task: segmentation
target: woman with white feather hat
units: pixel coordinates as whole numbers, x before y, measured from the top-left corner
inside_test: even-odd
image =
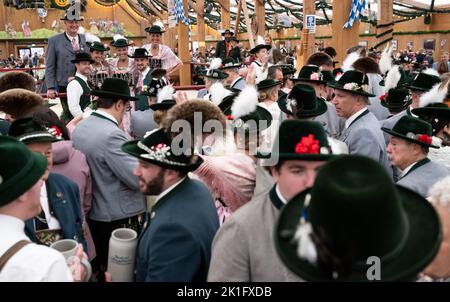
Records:
[[[267,45],[262,37],[258,35],[256,46],[249,51],[255,56],[255,60],[250,64],[255,68],[256,76],[256,82],[258,83],[263,80],[267,78],[268,69],[272,64],[269,63],[269,51],[272,47],[271,45]]]
[[[214,84],[219,83],[223,84],[225,79],[226,79],[230,76],[220,69],[222,62],[221,58],[213,58],[210,63],[209,67],[206,72],[201,75],[205,78],[205,89],[199,90],[197,96],[199,98],[206,100],[211,100],[211,88]]]
[[[180,69],[183,65],[182,61],[180,60],[168,46],[161,44],[162,34],[165,32],[163,23],[159,21],[155,21],[151,27],[144,28],[147,33],[148,33],[147,38],[148,43],[143,45],[142,47],[147,49],[151,57],[149,63],[151,69],[160,68],[167,70],[166,78],[170,79],[170,75],[174,73]]]

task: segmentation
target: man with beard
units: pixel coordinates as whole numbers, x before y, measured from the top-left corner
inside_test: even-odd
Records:
[[[122,147],[123,151],[140,159],[134,173],[139,179],[140,190],[147,195],[157,195],[156,202],[151,211],[140,236],[136,257],[136,282],[177,282],[206,281],[211,254],[211,246],[213,238],[219,226],[219,221],[212,197],[206,186],[200,182],[187,177],[187,173],[198,168],[203,161],[199,156],[187,156],[183,150],[174,150],[170,139],[163,129],[157,129],[147,135],[144,139],[125,143]]]
[[[220,41],[217,42],[216,48],[215,57],[221,58],[223,62],[224,61],[230,56],[230,52],[232,48],[230,40],[234,33],[228,29],[221,34],[224,38],[224,40]]]

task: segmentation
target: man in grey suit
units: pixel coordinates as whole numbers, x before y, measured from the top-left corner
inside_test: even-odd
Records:
[[[84,18],[81,16],[77,18],[66,13],[62,19],[66,27],[65,33],[58,34],[49,38],[46,59],[45,77],[47,89],[47,97],[53,99],[57,97],[57,93],[65,93],[68,83],[68,78],[75,76],[75,66],[71,62],[75,57],[76,53],[83,52],[89,53],[89,48],[86,44],[86,40],[84,34],[78,34],[79,27]],[[62,117],[63,120],[68,121],[70,114],[66,97],[61,97],[60,99],[63,110]]]
[[[276,253],[273,235],[274,226],[280,211],[290,199],[300,192],[314,185],[315,176],[320,167],[333,157],[325,132],[321,124],[315,121],[297,120],[287,120],[280,125],[278,136],[279,148],[275,143],[271,156],[278,159],[277,164],[269,168],[275,183],[269,191],[255,197],[229,217],[218,231],[213,241],[211,262],[208,275],[208,281],[217,282],[264,282],[301,281],[301,279],[287,269],[278,257]],[[313,144],[307,144],[310,139]]]
[[[146,208],[145,198],[139,190],[138,179],[132,174],[137,163],[136,159],[128,155],[121,150],[121,146],[127,139],[125,132],[119,127],[127,110],[132,109],[128,101],[136,101],[138,98],[131,97],[127,81],[120,79],[108,78],[104,81],[100,90],[93,90],[92,94],[99,97],[96,101],[98,109],[87,118],[82,120],[73,131],[72,138],[74,147],[85,154],[91,172],[93,184],[92,194],[93,194],[92,208],[89,214],[89,222],[97,252],[97,261],[94,265],[96,269],[104,270],[106,266],[108,253],[108,246],[111,233],[114,229],[123,227],[132,228],[139,231],[141,222]]]
[[[391,136],[387,149],[391,161],[394,166],[401,170],[400,178],[396,183],[414,191],[425,197],[429,197],[429,190],[435,183],[449,175],[449,172],[446,167],[430,160],[427,156],[430,148],[440,148],[431,144],[432,126],[423,120],[405,115],[397,122],[392,129],[382,128],[382,130],[390,134]]]
[[[372,158],[386,168],[389,174],[392,175],[392,170],[386,152],[386,147],[383,135],[377,118],[368,110],[369,98],[374,95],[367,92],[368,86],[368,79],[366,75],[358,71],[346,71],[336,84],[329,84],[329,86],[335,89],[335,95],[332,101],[336,108],[337,115],[345,119],[345,127],[339,139],[347,144],[350,154],[358,154]]]

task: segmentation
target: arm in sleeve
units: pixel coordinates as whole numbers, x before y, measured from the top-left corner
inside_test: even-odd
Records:
[[[357,154],[369,157],[373,159],[378,162],[380,161],[380,153],[384,151],[382,149],[381,151],[376,138],[370,130],[366,128],[361,128],[355,132],[353,137],[351,141],[348,145],[350,154]]]
[[[56,55],[55,44],[54,39],[49,38],[49,40],[46,59],[45,72],[45,77],[46,85],[48,89],[53,88],[55,87],[56,77]]]
[[[208,276],[208,282],[250,282],[249,260],[248,241],[245,229],[241,227],[237,221],[231,215],[217,232],[213,241],[211,259]]]
[[[147,282],[187,282],[192,281],[194,277],[197,273],[201,264],[201,253],[199,244],[194,236],[187,229],[180,225],[172,223],[167,223],[159,228],[152,240],[148,243],[152,246],[147,265],[147,274],[145,280]]]
[[[57,254],[56,256],[55,254],[55,259],[49,267],[47,272],[44,278],[40,281],[47,282],[72,282],[73,278],[70,270],[67,264],[65,259],[62,254]]]
[[[80,99],[83,93],[83,89],[79,83],[75,80],[73,80],[68,84],[67,89],[67,98],[69,110],[73,117],[83,114],[83,110],[82,112],[79,102],[80,104]]]
[[[134,190],[139,190],[138,178],[134,174],[134,170],[138,164],[137,159],[127,154],[121,150],[121,145],[127,141],[125,134],[119,129],[111,134],[108,139],[108,144],[105,151],[105,159],[108,165],[114,174],[124,183],[130,188]]]

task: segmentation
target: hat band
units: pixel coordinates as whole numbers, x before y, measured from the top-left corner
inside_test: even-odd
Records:
[[[170,153],[171,148],[165,144],[162,143],[155,146],[149,147],[145,146],[140,140],[137,144],[138,147],[143,150],[147,152],[147,154],[142,154],[139,156],[146,159],[155,160],[164,163],[180,166],[185,166],[186,164],[169,160],[168,158],[166,157],[171,155],[171,151]]]
[[[11,178],[7,180],[2,183],[1,184],[3,188],[0,191],[4,191],[6,190],[13,185],[18,183],[21,178],[24,177],[24,173],[28,172],[31,168],[33,166],[34,162],[33,157],[32,159],[31,155],[28,161],[24,167],[15,175]]]
[[[54,136],[49,133],[36,133],[34,134],[27,134],[17,137],[18,140],[22,142],[26,142],[24,141],[34,138],[47,137],[53,139],[54,139]]]

